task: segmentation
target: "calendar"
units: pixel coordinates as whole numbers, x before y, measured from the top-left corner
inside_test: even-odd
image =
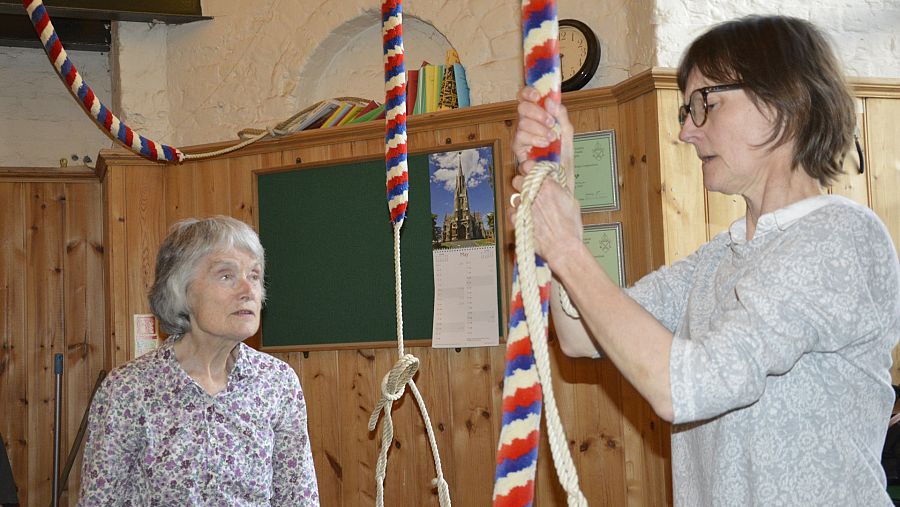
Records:
[[[499,342],[499,327],[496,254],[494,245],[489,246],[433,250],[435,298],[434,307],[432,346],[438,348],[453,348],[487,346],[496,346]]]

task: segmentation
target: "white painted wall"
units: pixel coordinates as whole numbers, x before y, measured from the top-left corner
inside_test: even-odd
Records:
[[[77,52],[71,55],[99,96],[137,131],[158,141],[181,146],[233,139],[242,128],[272,126],[320,99],[345,95],[383,99],[379,2],[371,0],[254,0],[204,0],[204,12],[214,20],[171,26],[140,23],[113,23],[113,55]],[[900,78],[900,0],[807,0],[787,3],[770,0],[735,0],[727,2],[704,0],[569,0],[559,3],[559,17],[580,19],[597,31],[603,50],[599,71],[587,87],[609,86],[652,66],[674,67],[689,41],[713,23],[750,13],[782,13],[810,19],[820,25],[832,38],[851,76]],[[467,70],[474,105],[513,99],[522,81],[519,0],[407,0],[404,4],[407,65],[417,67],[423,59],[442,62],[446,48],[455,48]],[[70,98],[41,50],[0,48],[0,166],[53,166],[62,156],[91,154],[110,144]],[[50,150],[44,139],[55,138]]]
[[[697,36],[713,24],[740,16],[755,14],[782,14],[810,20],[826,32],[842,61],[848,75],[860,77],[900,77],[900,0],[810,0],[789,2],[752,0],[730,0],[726,2],[711,0],[656,0],[651,22],[657,27],[657,56],[655,66],[676,67],[683,49]]]
[[[86,154],[91,160],[96,160],[99,149],[111,146],[112,141],[96,127],[69,93],[43,51],[39,49],[0,47],[0,166],[20,167],[43,166],[59,167],[59,159],[65,159],[69,165],[81,165]],[[110,94],[110,77],[107,53],[73,51],[69,55],[99,96],[108,98]]]

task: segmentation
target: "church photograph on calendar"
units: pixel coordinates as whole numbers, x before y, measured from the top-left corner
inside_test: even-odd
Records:
[[[464,150],[435,153],[428,156],[430,183],[432,223],[432,249],[439,249],[495,245],[496,220],[494,178],[492,148],[488,146]]]

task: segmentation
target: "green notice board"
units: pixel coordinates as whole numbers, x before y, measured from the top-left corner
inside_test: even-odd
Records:
[[[385,194],[385,168],[383,160],[371,160],[324,167],[257,174],[259,235],[266,252],[266,276],[267,300],[262,316],[262,348],[294,348],[298,349],[337,348],[372,342],[395,342],[397,337],[392,227]],[[428,158],[428,154],[409,157],[410,198],[407,216],[401,232],[402,296],[405,340],[431,339],[434,295],[431,246],[432,230],[429,183]]]

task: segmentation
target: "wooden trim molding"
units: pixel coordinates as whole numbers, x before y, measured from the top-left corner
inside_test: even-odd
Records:
[[[16,181],[21,182],[26,181],[81,182],[100,181],[94,169],[87,166],[74,166],[70,167],[0,167],[0,181]]]
[[[613,86],[564,93],[564,102],[569,109],[581,109],[623,103],[655,90],[677,90],[676,69],[655,67],[643,71]],[[373,121],[365,123],[332,128],[306,131],[278,138],[262,140],[245,148],[217,158],[229,158],[294,149],[301,147],[328,146],[349,138],[360,140],[380,138],[384,135],[383,122]],[[506,101],[466,108],[415,115],[408,117],[407,127],[409,134],[438,128],[445,129],[459,127],[491,121],[504,120],[514,121],[516,117],[516,101]],[[849,82],[855,95],[861,98],[900,98],[900,79],[882,78],[850,78]],[[120,147],[100,151],[96,174],[102,181],[107,165],[163,165],[145,159]],[[183,147],[185,153],[199,153],[221,149],[237,144],[238,140]]]

